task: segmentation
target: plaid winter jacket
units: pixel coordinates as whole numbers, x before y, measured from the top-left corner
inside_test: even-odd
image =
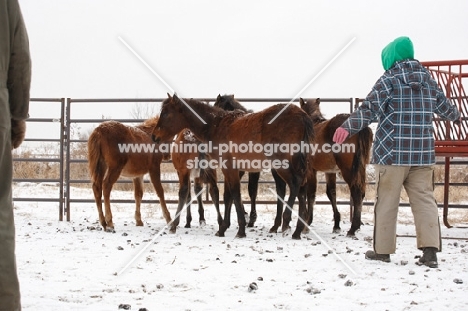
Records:
[[[351,135],[355,134],[375,120],[379,123],[374,138],[372,163],[384,165],[418,166],[435,165],[435,156],[433,119],[434,113],[447,120],[455,121],[461,116],[455,105],[451,104],[430,74],[417,60],[403,60],[396,63],[380,77],[363,103],[342,125]]]

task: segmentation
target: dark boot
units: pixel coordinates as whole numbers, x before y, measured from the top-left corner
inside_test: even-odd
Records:
[[[427,266],[431,268],[437,268],[438,266],[437,257],[436,252],[437,254],[438,249],[434,247],[425,247],[427,248],[423,248],[423,256],[418,259],[420,260],[416,263],[419,265],[423,265]]]
[[[370,250],[366,252],[365,257],[366,259],[371,260],[376,260],[385,262],[389,263],[391,261],[390,259],[390,255],[388,254],[379,254],[371,250]]]

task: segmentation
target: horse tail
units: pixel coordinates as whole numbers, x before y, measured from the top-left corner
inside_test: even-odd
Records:
[[[352,175],[356,176],[357,186],[362,189],[364,189],[366,181],[366,166],[369,162],[370,158],[370,152],[373,139],[373,135],[372,131],[368,126],[356,134],[357,136],[357,143],[355,153],[353,160],[352,169]]]
[[[311,119],[308,115],[304,115],[303,118],[304,130],[304,134],[302,140],[304,145],[310,146],[310,144],[314,142],[315,138],[315,134],[312,120]],[[309,152],[308,148],[301,148],[301,168],[304,168],[304,173],[306,173],[308,168]]]
[[[88,167],[92,182],[98,181],[103,179],[107,167],[104,160],[101,150],[101,136],[99,130],[94,130],[90,136],[88,140]]]

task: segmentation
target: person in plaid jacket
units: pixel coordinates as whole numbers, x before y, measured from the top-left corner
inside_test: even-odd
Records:
[[[353,135],[373,122],[379,122],[374,138],[372,163],[375,165],[377,194],[374,210],[374,249],[366,252],[366,259],[390,262],[390,255],[396,252],[396,233],[397,217],[401,190],[403,186],[408,194],[415,223],[418,247],[424,253],[417,263],[433,268],[438,266],[436,252],[441,251],[441,241],[438,211],[434,195],[434,176],[435,152],[433,130],[433,119],[434,113],[446,120],[455,121],[460,120],[460,114],[455,105],[451,104],[428,71],[418,60],[414,59],[414,47],[409,37],[398,37],[382,50],[382,62],[385,72],[377,81],[360,107],[336,130],[333,140],[339,144],[343,143],[349,135]]]

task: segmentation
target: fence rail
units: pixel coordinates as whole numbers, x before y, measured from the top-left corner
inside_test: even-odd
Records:
[[[42,124],[53,123],[59,123],[60,127],[58,138],[54,139],[46,138],[28,138],[28,132],[26,135],[25,142],[55,142],[59,143],[59,153],[56,158],[43,157],[39,158],[28,158],[14,157],[13,162],[34,162],[57,163],[59,164],[59,176],[56,178],[43,179],[45,178],[32,178],[28,179],[24,178],[19,178],[12,180],[15,182],[56,182],[60,185],[57,196],[53,198],[47,197],[32,198],[26,197],[13,197],[13,201],[38,202],[58,202],[59,208],[59,220],[63,220],[63,216],[65,211],[64,206],[65,198],[62,185],[67,181],[64,178],[64,163],[63,152],[66,141],[64,141],[63,130],[65,126],[65,105],[66,103],[65,98],[33,98],[29,100],[32,104],[40,102],[43,103],[48,103],[59,106],[59,115],[55,118],[31,118],[26,121],[29,123],[38,123]]]
[[[59,206],[59,221],[65,220],[70,221],[71,217],[70,207],[71,203],[94,203],[94,198],[73,197],[71,190],[71,185],[89,183],[90,179],[83,179],[72,176],[71,169],[73,165],[87,163],[86,159],[73,158],[72,149],[72,144],[86,143],[86,140],[72,138],[72,127],[82,124],[100,123],[108,120],[92,114],[90,118],[74,117],[75,111],[83,110],[83,105],[89,104],[154,103],[160,103],[166,98],[142,99],[95,99],[49,98],[35,98],[31,100],[31,106],[39,102],[57,104],[59,108],[59,117],[51,118],[31,118],[26,121],[30,123],[37,123],[41,124],[58,123],[60,128],[55,138],[28,138],[29,132],[27,132],[26,143],[41,143],[50,142],[59,144],[58,153],[53,155],[47,155],[43,157],[32,157],[28,158],[14,157],[14,163],[27,162],[59,163],[59,175],[55,178],[15,178],[13,182],[51,182],[59,184],[59,189],[56,197],[41,197],[37,198],[13,197],[13,201],[44,202],[57,202]],[[362,100],[350,98],[321,98],[321,103],[346,105],[348,111],[352,112]],[[289,98],[237,98],[241,103],[268,103],[275,104],[279,102],[290,102]],[[135,123],[143,121],[142,119],[117,119],[113,119],[123,123]],[[162,179],[162,183],[179,184],[177,179]],[[134,200],[112,200],[111,203],[134,203]],[[258,204],[276,204],[276,201],[258,200]],[[458,208],[466,208],[466,205],[456,204],[450,204],[449,207]],[[273,178],[259,182],[266,184],[274,184]],[[351,201],[338,201],[337,204],[342,205],[351,205]],[[159,200],[143,200],[142,203],[159,203]],[[204,101],[215,102],[215,98],[197,98]],[[452,183],[453,186],[468,186],[468,183]],[[119,180],[118,183],[131,183],[131,180]],[[329,204],[329,201],[317,201],[316,204]],[[207,203],[212,203],[207,194],[204,200]],[[373,205],[374,202],[366,201],[363,205]],[[167,203],[177,203],[177,200],[166,200]],[[337,184],[345,184],[342,180]],[[401,206],[409,206],[402,202]],[[467,162],[458,162],[462,164],[467,164]],[[435,185],[444,185],[442,182]]]

